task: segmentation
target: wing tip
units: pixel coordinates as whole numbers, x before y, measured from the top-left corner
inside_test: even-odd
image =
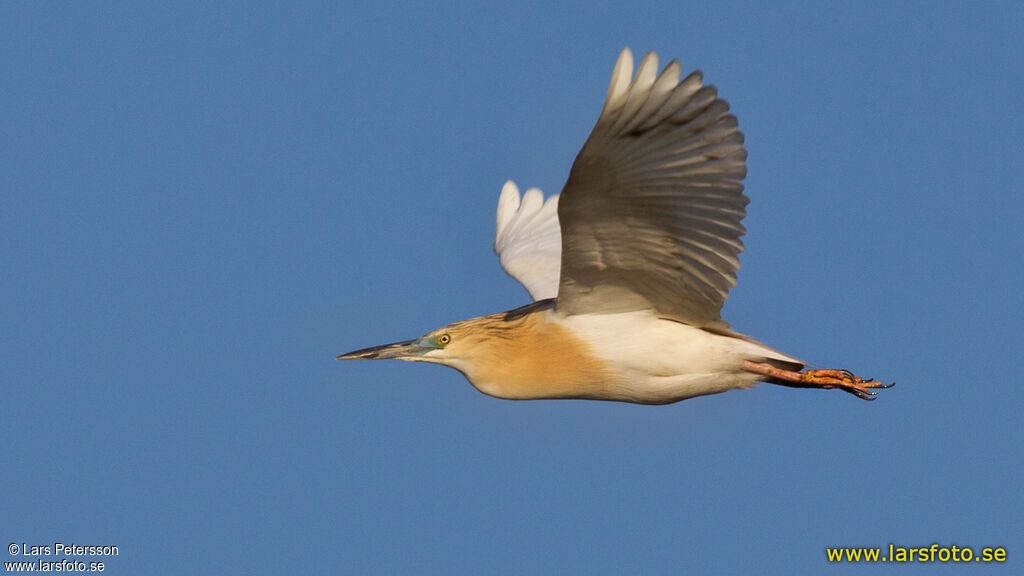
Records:
[[[500,193],[498,203],[496,215],[495,251],[499,251],[499,243],[507,227],[514,218],[519,208],[521,201],[520,193],[518,188],[514,181],[510,179],[504,184]]]
[[[602,116],[620,106],[624,103],[633,77],[633,69],[634,61],[633,54],[630,48],[626,45],[620,53],[612,73],[608,91],[604,108],[602,112]]]

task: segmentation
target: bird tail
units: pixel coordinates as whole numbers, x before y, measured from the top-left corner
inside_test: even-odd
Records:
[[[750,355],[745,359],[755,362],[767,364],[773,367],[790,371],[798,372],[804,368],[805,362],[778,351],[743,334],[735,332],[730,329],[717,327],[704,327],[703,329],[710,332],[742,341],[750,346],[746,352]],[[765,382],[775,382],[771,379],[766,379]]]

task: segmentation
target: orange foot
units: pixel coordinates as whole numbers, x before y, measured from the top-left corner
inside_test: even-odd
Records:
[[[829,389],[837,388],[857,396],[865,400],[874,400],[878,389],[884,389],[893,387],[895,383],[886,385],[878,381],[858,377],[846,370],[825,369],[807,370],[803,372],[795,372],[781,369],[768,365],[747,361],[744,366],[748,371],[769,377],[771,382],[795,387]]]

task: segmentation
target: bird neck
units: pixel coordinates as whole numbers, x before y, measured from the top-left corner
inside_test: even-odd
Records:
[[[476,388],[489,395],[510,399],[560,398],[606,398],[621,377],[613,371],[605,361],[595,355],[588,344],[565,325],[561,315],[552,308],[553,302],[542,301],[513,311],[478,318],[471,320],[481,324],[480,336],[474,343],[472,354],[458,367]]]

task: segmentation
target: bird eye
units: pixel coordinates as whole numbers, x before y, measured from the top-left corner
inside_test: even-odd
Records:
[[[448,333],[440,335],[437,339],[437,343],[442,346],[446,345],[451,342],[451,337]]]

